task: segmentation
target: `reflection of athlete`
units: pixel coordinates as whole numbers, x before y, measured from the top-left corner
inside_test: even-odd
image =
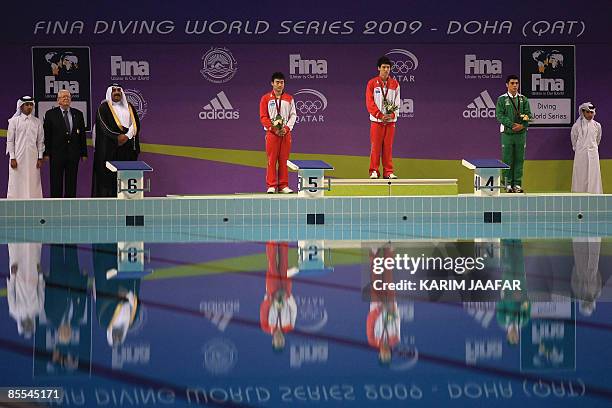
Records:
[[[272,345],[275,350],[282,350],[285,346],[285,336],[284,334],[294,329],[297,313],[297,305],[292,293],[292,284],[291,279],[287,276],[288,260],[288,243],[280,243],[268,242],[266,245],[266,254],[268,262],[268,266],[266,276],[266,293],[260,307],[260,326],[263,331],[272,335]]]
[[[520,329],[526,325],[530,318],[531,310],[531,303],[527,296],[522,240],[501,240],[502,262],[502,280],[520,280],[521,284],[521,291],[502,291],[501,296],[501,300],[496,304],[497,320],[499,325],[505,328],[508,342],[513,345],[519,344],[520,336]]]
[[[373,284],[375,280],[381,280],[384,282],[393,282],[393,270],[385,268],[384,272],[379,275],[371,273],[370,284],[370,308],[368,313],[366,326],[368,343],[371,346],[379,349],[379,361],[384,364],[390,363],[392,355],[392,348],[396,346],[400,341],[401,337],[400,328],[400,315],[395,298],[395,292],[388,290],[375,290]],[[394,258],[392,247],[379,248],[378,251],[372,250],[370,254],[370,270],[373,270],[372,265],[374,257]]]

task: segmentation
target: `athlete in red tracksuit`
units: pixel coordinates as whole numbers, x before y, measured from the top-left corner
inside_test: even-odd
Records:
[[[369,113],[371,123],[370,134],[371,143],[370,166],[369,172],[371,178],[378,178],[379,172],[380,157],[382,152],[383,172],[383,178],[397,178],[393,172],[392,152],[392,148],[395,130],[395,124],[401,103],[400,94],[400,86],[397,80],[390,76],[391,61],[386,57],[380,57],[377,64],[379,75],[368,82],[366,89],[366,106]],[[395,105],[397,110],[387,113],[383,102],[385,99],[391,104]]]
[[[287,161],[289,157],[291,148],[291,131],[297,119],[295,104],[292,96],[284,92],[285,82],[283,73],[275,72],[272,76],[272,91],[262,96],[260,103],[260,120],[266,132],[267,173],[266,175],[267,193],[273,193],[277,192],[288,193],[294,192],[288,186],[288,176]],[[278,117],[279,111],[282,122]]]

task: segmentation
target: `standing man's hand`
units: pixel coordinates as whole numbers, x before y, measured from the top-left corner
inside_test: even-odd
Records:
[[[515,132],[519,132],[523,130],[524,128],[524,126],[522,124],[514,123],[512,127],[512,130]]]
[[[36,164],[36,168],[39,169],[42,167],[44,162],[43,159],[38,159]]]
[[[392,115],[388,114],[383,114],[382,119],[384,123],[390,122],[392,118]]]
[[[121,146],[127,142],[128,138],[125,134],[122,134],[118,136],[118,145]]]
[[[280,129],[279,133],[278,131],[279,136],[285,136],[287,133],[286,128],[281,128],[283,129]]]
[[[45,162],[49,161],[49,157],[50,156],[46,155],[44,157],[43,155],[43,159]]]
[[[16,159],[12,159],[11,158],[10,163],[12,169],[16,169],[17,167],[17,163]]]

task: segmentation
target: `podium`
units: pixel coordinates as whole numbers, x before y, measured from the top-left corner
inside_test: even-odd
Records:
[[[474,195],[479,196],[500,196],[500,190],[505,187],[500,185],[500,171],[503,169],[509,169],[510,166],[497,159],[462,159],[462,165],[467,168],[474,171]]]
[[[149,165],[142,161],[106,161],[106,167],[111,171],[117,173],[117,198],[122,199],[142,199],[144,196],[144,191],[150,192],[150,179],[147,180],[147,187],[144,186],[144,172],[154,171]]]
[[[327,186],[325,186],[324,170],[334,170],[333,166],[321,160],[287,160],[287,165],[290,169],[298,172],[298,184],[297,189],[299,197],[316,198],[324,197],[324,191],[331,191],[331,181],[327,178]]]

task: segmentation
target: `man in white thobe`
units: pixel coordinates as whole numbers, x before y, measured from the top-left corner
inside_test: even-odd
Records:
[[[572,183],[572,192],[599,194],[603,192],[599,159],[598,146],[601,140],[602,132],[601,124],[594,120],[595,113],[595,107],[591,102],[586,102],[579,106],[580,116],[572,127],[571,132],[571,140],[573,149],[575,153],[573,166]]]
[[[16,112],[8,122],[6,155],[9,155],[9,175],[7,195],[7,199],[21,199],[42,198],[42,192],[40,170],[43,163],[44,141],[43,122],[32,114],[34,101],[29,95],[18,99]]]

